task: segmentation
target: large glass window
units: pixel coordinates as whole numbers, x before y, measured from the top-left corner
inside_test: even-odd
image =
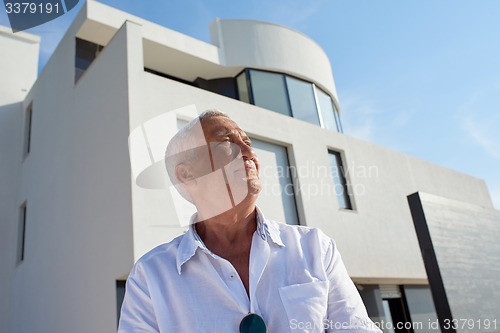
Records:
[[[287,76],[286,80],[292,112],[294,118],[303,120],[316,125],[320,125],[319,117],[316,105],[314,93],[312,84],[308,82],[300,80]]]
[[[275,73],[253,70],[249,70],[252,90],[253,104],[288,116],[292,116],[291,115],[284,75]]]
[[[339,131],[339,132],[343,133],[343,129],[340,117],[338,110],[335,109],[334,113],[336,121],[337,127]]]
[[[316,94],[318,102],[323,125],[323,127],[333,131],[337,131],[341,132],[339,128],[339,124],[337,122],[336,115],[337,111],[335,109],[332,101],[329,95],[328,95],[320,89],[316,87]]]
[[[239,75],[236,77],[239,100],[240,100],[247,103],[250,103],[250,99],[247,81],[247,78],[246,71],[244,71]]]
[[[299,225],[292,175],[289,163],[287,149],[286,147],[258,140],[252,138],[252,145],[259,159],[261,167],[260,172],[260,176],[263,186],[256,204],[265,211],[267,217],[277,221],[284,222],[288,224]]]
[[[240,100],[249,103],[298,119],[314,124],[333,131],[342,132],[339,115],[330,96],[310,82],[298,79],[288,75],[252,69],[247,69],[238,75],[236,78],[237,87]]]
[[[343,165],[341,155],[341,153],[336,151],[329,151],[329,156],[331,172],[332,177],[334,185],[338,200],[339,208],[344,209],[351,210],[353,209],[350,197],[348,191],[347,183],[346,178],[346,170]]]

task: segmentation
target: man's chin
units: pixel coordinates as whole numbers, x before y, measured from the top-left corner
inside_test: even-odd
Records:
[[[257,195],[261,192],[262,188],[262,187],[261,183],[259,179],[250,179],[252,180],[248,180],[248,194],[251,195]]]

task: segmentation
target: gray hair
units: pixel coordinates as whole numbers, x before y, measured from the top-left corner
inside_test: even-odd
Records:
[[[216,109],[208,109],[192,120],[177,132],[167,145],[165,153],[165,163],[168,175],[172,183],[176,188],[177,190],[184,198],[192,203],[192,199],[180,184],[180,182],[176,174],[176,168],[179,164],[192,161],[196,158],[196,153],[193,148],[197,146],[193,132],[193,128],[204,120],[214,117],[224,117],[229,119],[228,115]]]

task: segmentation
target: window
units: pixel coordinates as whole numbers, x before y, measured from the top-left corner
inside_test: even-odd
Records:
[[[76,38],[75,57],[75,82],[77,82],[83,74],[102,50],[104,47],[98,44],[78,38]]]
[[[285,82],[285,78],[283,74],[274,73],[254,70],[249,70],[252,90],[253,104],[265,108],[288,116],[292,116],[289,103],[287,90]]]
[[[338,200],[339,208],[348,210],[352,210],[353,208],[348,190],[346,178],[346,171],[343,165],[341,153],[336,151],[329,151],[330,167],[336,195]]]
[[[27,109],[26,108],[24,123],[24,149],[23,147],[25,157],[29,154],[31,147],[31,143],[32,121],[32,117],[33,103],[30,103]]]
[[[321,117],[323,125],[323,127],[328,129],[334,131],[342,132],[340,124],[340,118],[338,117],[338,113],[333,104],[332,100],[329,95],[328,95],[323,91],[315,86],[315,90]]]
[[[333,131],[342,132],[339,114],[334,105],[331,97],[312,83],[284,74],[252,69],[246,69],[236,77],[236,82],[239,98],[239,100],[249,103],[298,119],[314,124]]]
[[[286,80],[293,117],[319,126],[320,124],[318,112],[316,105],[313,87],[311,83],[287,76]]]
[[[25,257],[25,241],[26,229],[27,207],[26,202],[24,202],[21,206],[19,210],[19,214],[18,235],[18,241],[17,262],[19,263],[23,261]]]
[[[334,110],[334,113],[335,117],[338,130],[341,133],[343,133],[343,128],[341,123],[340,116],[338,110]]]
[[[287,148],[283,146],[270,143],[252,138],[252,145],[259,159],[261,167],[260,172],[260,176],[262,184],[262,189],[257,202],[258,206],[262,208],[268,218],[289,224],[298,225],[299,221],[296,204],[292,175],[289,163]]]
[[[244,71],[239,75],[236,77],[239,100],[240,100],[247,103],[250,103],[250,97],[248,89],[247,78],[246,71]]]

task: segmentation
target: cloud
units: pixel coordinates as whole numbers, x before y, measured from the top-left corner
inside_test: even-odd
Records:
[[[380,114],[376,107],[374,102],[361,96],[353,95],[343,98],[342,99],[342,120],[344,131],[348,135],[367,141],[374,141],[376,126],[376,119]]]
[[[462,120],[462,128],[467,136],[471,139],[471,141],[482,149],[486,154],[495,159],[500,160],[500,137],[496,128],[499,123],[499,115],[493,115],[479,119],[470,115],[464,117]]]
[[[260,8],[264,6],[261,1],[254,1],[253,2],[254,7],[258,7],[261,11],[267,13],[267,20],[274,22],[278,22],[283,25],[300,30],[306,30],[308,21],[323,7],[327,0],[318,0],[314,1],[306,0],[292,0],[276,2],[278,1],[269,1],[265,3],[265,8]]]
[[[410,121],[415,113],[414,111],[400,111],[393,117],[391,123],[390,122],[391,127],[396,129],[399,128],[404,127],[410,123]]]

